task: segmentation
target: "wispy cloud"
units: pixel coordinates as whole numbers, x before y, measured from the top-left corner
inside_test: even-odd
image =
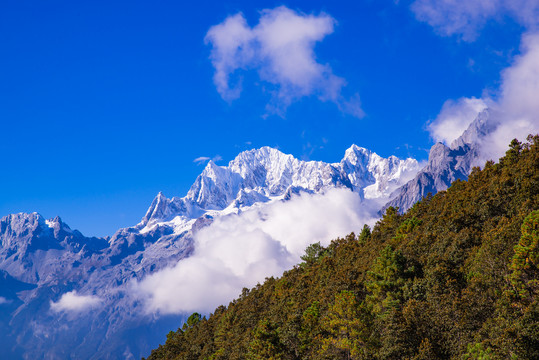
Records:
[[[145,300],[149,312],[170,313],[187,313],[195,311],[209,312],[221,304],[226,304],[240,293],[243,287],[252,287],[269,276],[280,276],[282,272],[300,261],[300,257],[308,245],[319,241],[326,246],[330,240],[353,231],[359,231],[365,223],[373,225],[377,218],[378,204],[371,206],[365,202],[361,202],[358,195],[346,189],[333,189],[322,195],[314,195],[304,194],[286,202],[276,202],[260,208],[249,210],[243,213],[219,218],[212,224],[197,233],[195,239],[195,253],[190,257],[180,261],[174,266],[148,276],[142,282],[134,284],[135,293]]]
[[[194,163],[201,164],[206,162],[210,160],[210,157],[202,156],[200,157],[198,157],[193,160]]]
[[[532,31],[537,30],[539,23],[539,2],[536,0],[468,0],[464,1],[454,0],[417,0],[412,3],[411,8],[418,20],[425,22],[432,26],[440,34],[444,36],[458,35],[465,41],[474,41],[485,24],[490,20],[501,21],[506,16],[512,17],[516,21],[525,27]]]
[[[219,155],[217,155],[212,158],[204,156],[198,157],[192,161],[198,165],[203,164],[210,160],[217,162],[222,160],[222,157]]]
[[[309,15],[296,12],[284,6],[273,9],[262,10],[258,25],[250,27],[241,13],[228,17],[221,23],[210,28],[205,38],[205,42],[212,45],[210,58],[215,69],[214,82],[219,93],[225,101],[231,101],[240,97],[242,89],[241,71],[255,70],[272,95],[272,100],[267,106],[268,111],[282,115],[289,105],[300,98],[315,95],[322,101],[335,102],[341,111],[357,117],[364,116],[358,94],[348,99],[341,94],[346,82],[343,78],[334,75],[330,66],[318,62],[314,50],[315,45],[333,32],[336,21],[329,14]]]
[[[76,290],[69,292],[62,295],[62,297],[56,302],[51,301],[50,306],[51,310],[55,312],[74,312],[76,313],[85,311],[98,306],[102,301],[99,297],[92,295],[79,295]]]

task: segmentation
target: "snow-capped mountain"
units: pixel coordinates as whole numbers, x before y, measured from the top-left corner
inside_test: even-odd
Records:
[[[242,152],[226,166],[218,166],[211,160],[197,178],[185,197],[168,199],[160,193],[154,200],[147,213],[136,228],[143,232],[157,225],[166,223],[180,231],[187,220],[198,218],[204,214],[210,215],[236,213],[257,204],[277,200],[288,199],[292,194],[307,193],[319,193],[329,188],[345,187],[359,194],[362,198],[388,200],[395,189],[403,185],[414,176],[421,167],[416,159],[401,160],[394,156],[384,158],[364,148],[354,145],[346,150],[344,158],[338,163],[326,163],[319,161],[302,161],[269,147]]]
[[[109,238],[88,238],[63,223],[59,217],[47,220],[37,213],[7,215],[0,220],[0,327],[4,335],[0,342],[11,358],[93,358],[139,358],[163,340],[162,336],[179,323],[179,316],[157,316],[147,313],[138,299],[130,296],[133,280],[142,280],[146,275],[176,263],[193,252],[193,234],[210,223],[217,217],[237,213],[275,201],[285,201],[301,193],[320,193],[335,188],[348,188],[364,199],[373,199],[385,203],[396,189],[415,176],[421,165],[414,159],[401,160],[395,157],[383,158],[368,150],[354,145],[348,149],[340,162],[302,161],[269,147],[242,152],[226,166],[220,166],[210,161],[184,197],[167,199],[161,192],[157,195],[139,224],[119,230]]]

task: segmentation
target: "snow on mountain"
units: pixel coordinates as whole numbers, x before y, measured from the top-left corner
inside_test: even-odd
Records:
[[[372,199],[385,199],[389,198],[394,190],[404,184],[416,174],[420,166],[416,160],[409,158],[405,160],[401,160],[394,156],[387,158],[383,158],[376,154],[366,149],[354,145],[346,151],[345,156],[340,165],[350,181],[353,190],[362,194],[365,198]]]
[[[168,199],[160,192],[154,200],[147,213],[137,227],[143,232],[157,225],[166,225],[176,228],[183,226],[186,221],[200,217],[204,213],[215,215],[227,213],[236,213],[256,204],[285,199],[293,193],[320,193],[329,188],[348,188],[359,194],[362,198],[388,200],[395,189],[404,184],[414,176],[420,168],[420,164],[414,159],[401,160],[394,156],[383,158],[367,149],[352,145],[345,153],[344,158],[338,163],[326,163],[319,161],[302,161],[269,147],[242,152],[226,166],[218,166],[211,160],[197,178],[185,197]]]
[[[383,158],[366,149],[354,145],[346,151],[343,159],[337,163],[326,163],[318,161],[302,161],[269,147],[242,152],[226,166],[220,166],[210,161],[184,197],[166,198],[161,192],[157,195],[139,224],[119,230],[109,238],[89,238],[70,228],[58,218],[47,220],[37,213],[7,215],[0,220],[0,283],[8,287],[0,291],[0,326],[6,336],[0,342],[12,358],[82,358],[95,359],[118,358],[139,358],[163,340],[163,336],[179,322],[179,316],[158,316],[147,314],[139,299],[130,296],[132,284],[191,255],[194,250],[193,236],[219,217],[239,213],[271,203],[288,200],[301,193],[320,194],[335,188],[350,189],[364,199],[373,199],[385,204],[397,188],[415,176],[421,165],[414,159],[401,160],[395,157]]]

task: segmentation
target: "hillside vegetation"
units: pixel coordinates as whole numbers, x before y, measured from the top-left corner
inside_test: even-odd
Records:
[[[279,278],[269,278],[251,290],[245,289],[238,299],[218,308],[206,319],[195,313],[178,331],[169,333],[165,344],[152,352],[148,359],[446,359],[539,359],[539,136],[530,136],[525,144],[514,140],[506,154],[498,163],[488,162],[483,170],[473,169],[468,181],[457,181],[448,190],[424,199],[402,216],[391,207],[371,231],[367,226],[358,235],[352,234],[335,240],[326,248],[316,244],[310,246],[303,257],[303,262]]]

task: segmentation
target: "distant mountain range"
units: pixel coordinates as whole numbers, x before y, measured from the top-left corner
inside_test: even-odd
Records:
[[[449,147],[440,143],[432,147],[427,165],[423,167],[414,159],[383,158],[373,152],[355,145],[349,148],[340,162],[302,161],[269,147],[242,152],[226,166],[219,166],[210,160],[185,197],[166,198],[162,193],[158,194],[139,224],[118,230],[112,237],[103,238],[85,237],[79,231],[70,229],[59,217],[47,220],[37,213],[7,215],[0,220],[0,328],[3,333],[0,344],[9,358],[88,359],[125,358],[133,359],[148,355],[149,351],[165,339],[161,337],[178,324],[183,316],[160,316],[146,313],[140,300],[130,295],[133,281],[143,279],[146,275],[177,263],[194,252],[193,234],[220,216],[240,213],[254,207],[291,199],[302,194],[322,194],[329,189],[344,188],[358,194],[361,199],[376,202],[381,210],[384,206],[396,206],[406,210],[428,193],[444,190],[455,180],[467,178],[477,156],[477,138],[488,131],[488,111],[484,111],[466,132]]]

